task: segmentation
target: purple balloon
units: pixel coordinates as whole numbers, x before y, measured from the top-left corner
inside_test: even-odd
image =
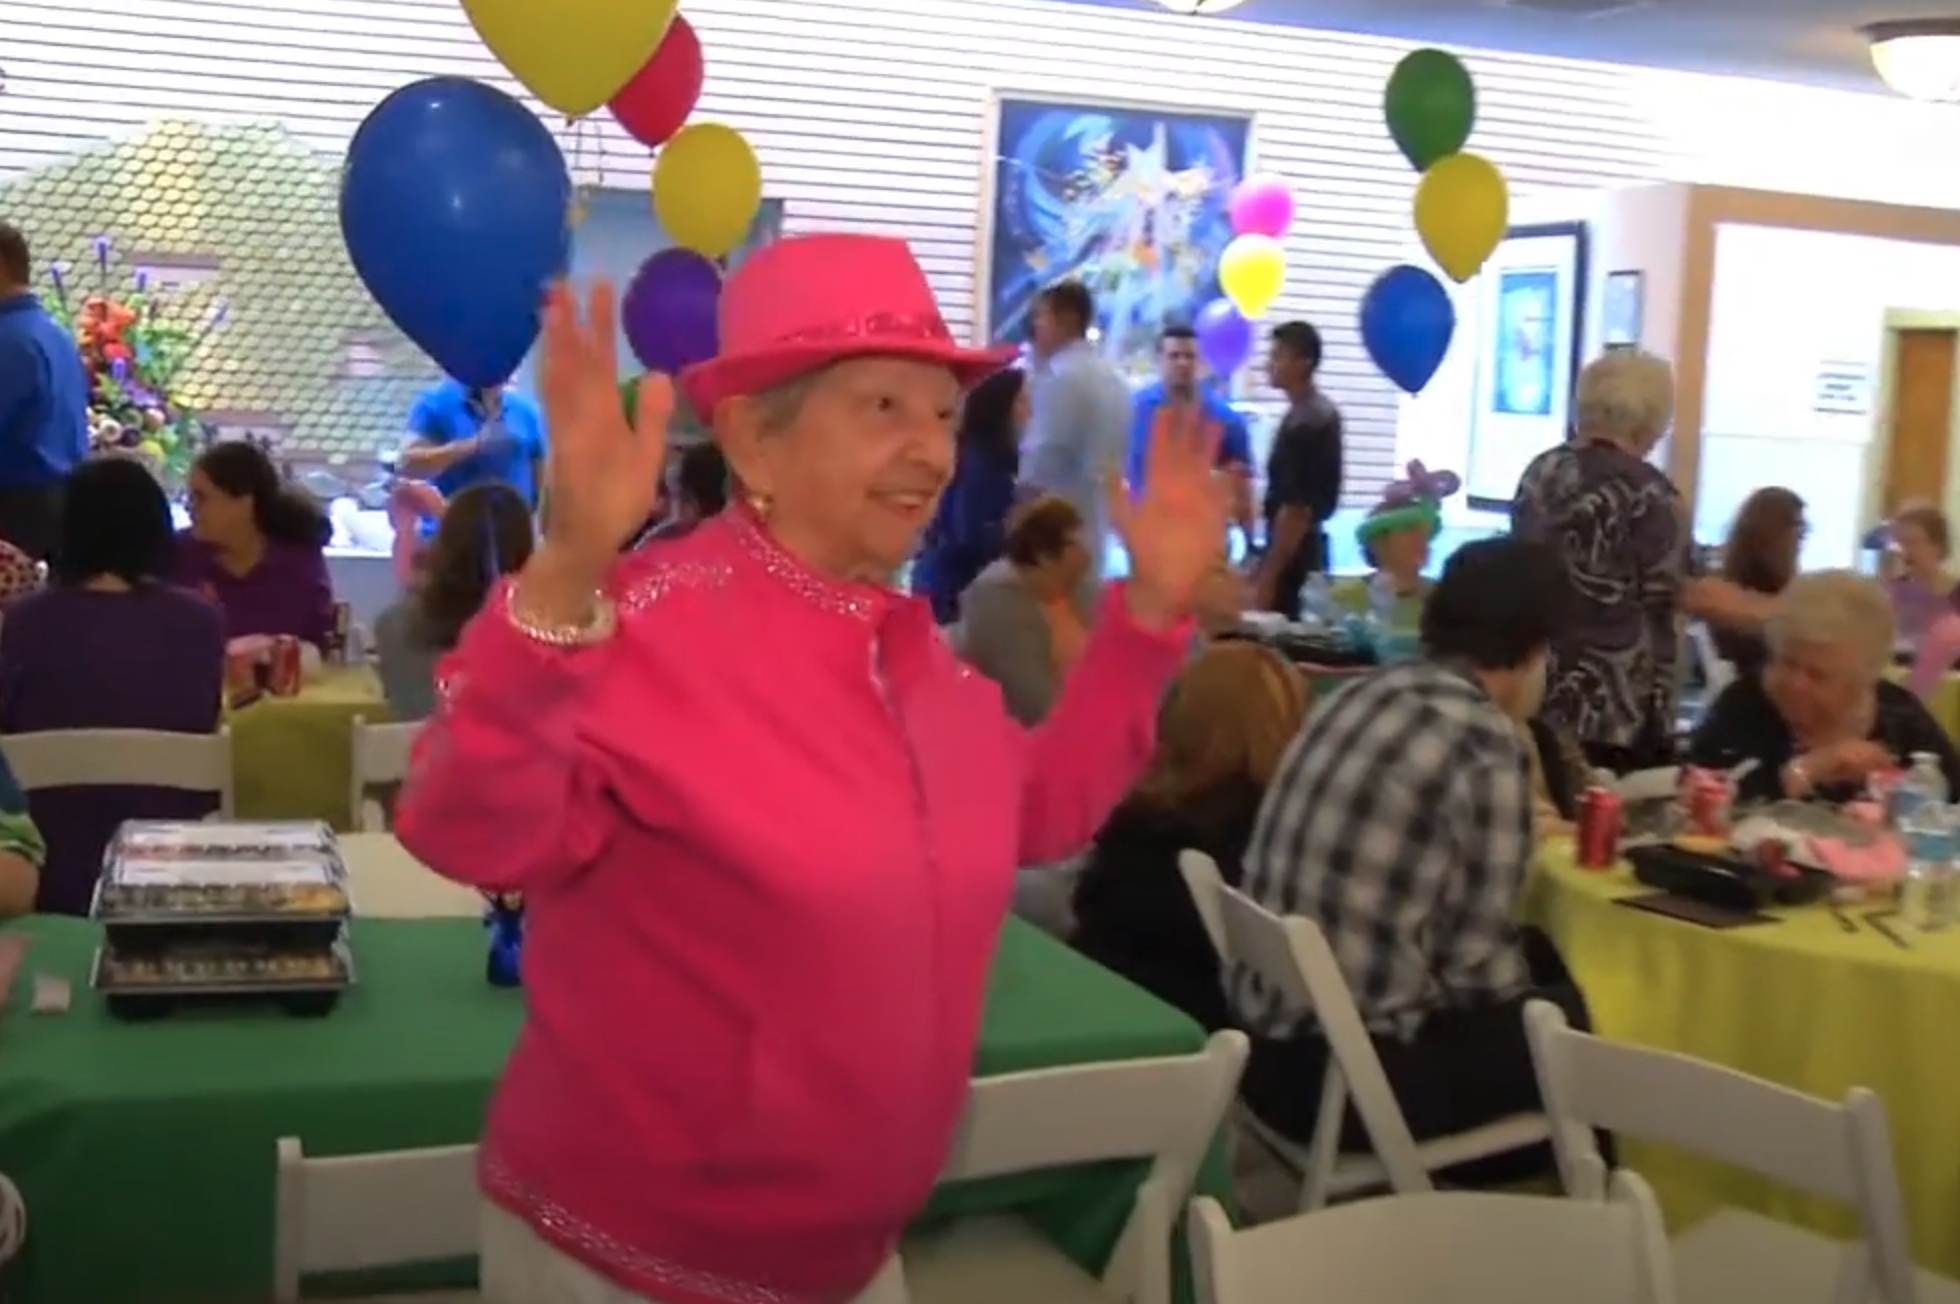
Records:
[[[1229,214],[1234,233],[1238,235],[1262,235],[1277,239],[1284,237],[1294,220],[1294,203],[1287,184],[1279,178],[1268,174],[1251,176],[1237,187],[1230,199]]]
[[[630,283],[621,306],[621,320],[628,343],[642,366],[648,370],[672,375],[686,366],[713,358],[718,350],[717,310],[722,276],[714,262],[693,251],[674,248],[654,253],[643,262]]]
[[[1227,377],[1246,364],[1253,350],[1254,336],[1252,325],[1228,300],[1221,298],[1210,302],[1198,313],[1194,326],[1200,350],[1212,372],[1221,377]]]

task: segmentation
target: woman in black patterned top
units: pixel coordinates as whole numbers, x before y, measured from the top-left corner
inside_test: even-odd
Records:
[[[1861,796],[1874,772],[1908,764],[1914,752],[1937,757],[1950,792],[1960,794],[1960,753],[1922,703],[1906,689],[1885,679],[1895,630],[1888,596],[1876,582],[1850,571],[1822,571],[1798,577],[1784,591],[1778,611],[1767,627],[1769,659],[1761,675],[1737,680],[1719,696],[1691,740],[1690,759],[1697,764],[1728,770],[1749,761],[1755,767],[1740,780],[1738,796],[1744,800],[1809,799],[1844,801]]]
[[[1647,460],[1670,426],[1674,383],[1667,361],[1635,350],[1610,351],[1587,366],[1577,385],[1575,438],[1534,458],[1522,475],[1512,509],[1513,533],[1552,545],[1563,557],[1575,600],[1572,621],[1553,645],[1545,710],[1548,719],[1574,734],[1594,765],[1620,772],[1666,764],[1672,757],[1680,640],[1676,618],[1683,613],[1749,629],[1766,620],[1774,602],[1725,580],[1697,576],[1686,504],[1666,474]]]

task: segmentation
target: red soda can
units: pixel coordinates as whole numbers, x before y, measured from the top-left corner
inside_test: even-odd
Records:
[[[255,650],[240,648],[227,649],[225,668],[225,685],[227,696],[234,705],[241,705],[258,694],[261,689],[260,678],[260,658]]]
[[[293,696],[299,692],[301,677],[301,653],[298,639],[289,635],[280,635],[275,638],[271,651],[271,665],[269,691],[276,696]]]
[[[1694,833],[1706,836],[1722,837],[1729,832],[1732,797],[1731,784],[1726,774],[1708,769],[1690,768],[1684,771],[1685,803],[1689,826]]]
[[[1577,860],[1581,867],[1592,869],[1607,869],[1617,863],[1619,842],[1622,829],[1623,808],[1619,795],[1607,787],[1596,785],[1586,789],[1581,798],[1577,836]]]

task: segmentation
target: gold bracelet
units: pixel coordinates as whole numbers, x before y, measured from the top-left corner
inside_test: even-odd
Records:
[[[552,648],[567,649],[590,646],[605,641],[616,629],[616,609],[612,601],[601,592],[594,592],[592,614],[581,623],[553,625],[537,622],[520,611],[518,604],[519,586],[514,583],[507,587],[504,608],[506,617],[514,628],[530,640]]]

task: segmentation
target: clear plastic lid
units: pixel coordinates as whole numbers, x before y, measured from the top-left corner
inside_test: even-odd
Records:
[[[133,859],[207,861],[229,860],[264,861],[290,860],[296,857],[332,855],[335,845],[333,831],[319,821],[210,822],[134,820],[121,825],[112,848],[115,854]]]
[[[302,886],[330,884],[338,880],[338,870],[333,860],[321,855],[272,859],[194,859],[170,856],[126,855],[116,857],[109,872],[113,882],[124,887],[191,887]]]

